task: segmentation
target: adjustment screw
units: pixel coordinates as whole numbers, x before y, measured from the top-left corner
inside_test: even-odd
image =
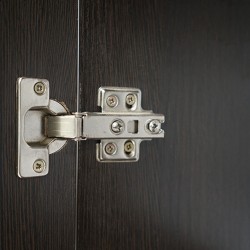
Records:
[[[129,153],[133,152],[135,147],[133,142],[131,141],[126,141],[124,145],[124,149],[125,153],[129,154]]]
[[[125,126],[123,121],[121,120],[115,120],[111,125],[111,129],[114,133],[119,134],[123,132],[124,128],[124,126]]]
[[[108,155],[112,155],[116,153],[117,149],[117,147],[115,143],[109,142],[111,143],[107,143],[105,146],[105,151]]]
[[[126,97],[126,104],[130,106],[134,105],[136,101],[136,98],[134,94],[128,94]]]
[[[36,160],[33,164],[33,170],[37,173],[42,173],[45,169],[46,165],[44,160],[38,159],[40,160]]]
[[[112,108],[117,106],[118,104],[118,100],[117,96],[113,95],[111,95],[107,97],[106,102],[108,106]]]
[[[41,95],[43,95],[45,92],[46,88],[44,83],[42,82],[37,82],[34,86],[34,90],[36,94]]]
[[[148,129],[151,133],[158,134],[161,130],[161,124],[159,120],[151,120],[148,124]]]

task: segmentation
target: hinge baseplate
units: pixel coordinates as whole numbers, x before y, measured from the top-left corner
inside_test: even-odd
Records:
[[[93,139],[98,140],[96,151],[96,157],[99,162],[131,162],[139,160],[140,143],[144,140],[149,140],[153,138],[164,138],[164,132],[161,128],[161,125],[164,121],[164,115],[156,114],[151,111],[143,110],[141,106],[141,91],[135,88],[113,87],[101,87],[98,91],[98,104],[101,108],[101,112],[70,113],[64,103],[60,103],[49,99],[49,83],[46,79],[24,78],[19,78],[17,82],[18,106],[18,177],[29,177],[42,176],[48,174],[49,164],[49,154],[53,153],[61,149],[66,143],[68,139],[79,140]]]

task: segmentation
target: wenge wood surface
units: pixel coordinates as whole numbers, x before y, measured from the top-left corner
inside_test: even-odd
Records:
[[[1,231],[0,250],[63,250],[74,249],[75,243],[75,178],[76,150],[75,143],[71,143],[60,152],[50,156],[50,168],[47,176],[41,178],[19,179],[16,174],[17,157],[16,110],[16,79],[21,76],[44,78],[50,80],[50,98],[64,101],[72,111],[76,109],[76,64],[77,12],[76,2],[68,1],[40,0],[32,1],[8,0],[0,2],[0,35],[1,53],[0,60],[1,70],[0,85],[1,89],[0,108],[1,131],[0,146],[0,205]]]
[[[166,139],[142,143],[140,161],[132,164],[101,164],[95,161],[95,142],[89,141],[80,144],[79,157],[78,214],[78,249],[109,249],[196,250],[250,250],[250,181],[250,109],[249,105],[250,97],[250,3],[246,1],[176,1],[164,0],[160,1],[142,0],[128,1],[123,0],[115,1],[87,0],[81,2],[81,26],[80,49],[81,110],[96,111],[97,93],[98,87],[107,85],[140,87],[142,91],[143,99],[143,108],[166,114]]]

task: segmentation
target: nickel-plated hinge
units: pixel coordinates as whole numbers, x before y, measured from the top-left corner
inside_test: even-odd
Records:
[[[141,106],[141,91],[136,88],[112,87],[100,87],[98,91],[98,104],[101,108],[101,112],[92,112],[70,113],[65,104],[49,99],[49,83],[46,79],[24,78],[19,78],[17,82],[18,104],[18,177],[29,177],[42,176],[47,174],[49,169],[49,154],[53,153],[62,149],[69,139],[78,140],[94,139],[100,141],[97,143],[96,154],[97,160],[101,162],[131,162],[139,160],[140,143],[144,140],[149,140],[155,138],[164,138],[164,133],[160,125],[164,122],[164,115],[160,114],[156,114],[151,111],[143,110]]]

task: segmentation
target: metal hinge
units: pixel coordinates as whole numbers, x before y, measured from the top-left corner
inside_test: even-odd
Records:
[[[149,140],[153,138],[164,138],[164,133],[160,124],[164,122],[164,115],[156,114],[151,111],[143,110],[141,106],[141,91],[135,88],[113,87],[100,87],[98,91],[98,104],[101,108],[101,112],[70,113],[65,104],[54,100],[49,99],[49,83],[47,79],[23,78],[18,78],[17,82],[18,104],[18,177],[33,177],[47,175],[49,168],[49,155],[62,149],[69,139],[78,140],[92,139],[99,140],[96,149],[96,157],[99,162],[130,162],[137,161],[139,157],[140,143],[144,140]]]

